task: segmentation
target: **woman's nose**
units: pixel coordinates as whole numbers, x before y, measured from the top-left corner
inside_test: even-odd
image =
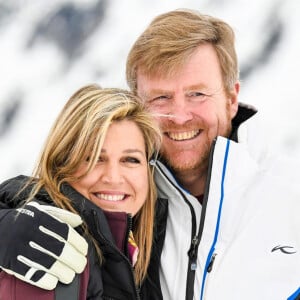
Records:
[[[104,169],[101,177],[103,182],[109,184],[119,184],[125,181],[124,180],[124,179],[121,168],[119,165],[115,164],[108,164]]]

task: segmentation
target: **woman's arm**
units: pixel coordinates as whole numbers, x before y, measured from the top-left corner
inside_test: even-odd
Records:
[[[20,279],[29,283],[48,290],[54,289],[58,281],[68,284],[72,281],[76,273],[81,273],[86,263],[87,244],[83,238],[72,228],[81,224],[81,218],[73,213],[51,206],[36,204],[32,205],[31,203],[21,207],[19,206],[26,199],[25,194],[21,194],[16,198],[17,192],[27,179],[25,176],[20,176],[7,181],[0,185],[0,267],[8,273],[14,275]],[[72,223],[70,225],[65,222]]]
[[[87,294],[87,290],[89,274],[88,273],[90,268],[86,267],[83,273],[79,275],[77,274],[75,278],[71,284],[67,285],[58,283],[57,287],[53,291],[45,290],[25,282],[19,279],[12,275],[7,274],[4,271],[0,272],[0,295],[1,300],[30,300],[34,299],[45,300],[85,300],[90,299]],[[92,298],[97,299],[101,300],[103,298]]]

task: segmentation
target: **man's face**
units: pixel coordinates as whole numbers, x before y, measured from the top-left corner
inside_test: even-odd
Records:
[[[236,114],[238,105],[237,100],[237,96],[239,89],[239,85],[237,82],[230,96],[225,92],[220,68],[218,58],[214,49],[211,45],[206,44],[198,47],[187,62],[174,76],[166,78],[162,76],[154,76],[150,77],[145,75],[139,71],[137,75],[137,92],[140,97],[145,100],[149,109],[156,117],[159,123],[163,133],[163,142],[161,152],[163,157],[175,172],[179,172],[206,168],[211,145],[214,138],[219,135],[224,136],[229,136],[231,129],[231,120]]]

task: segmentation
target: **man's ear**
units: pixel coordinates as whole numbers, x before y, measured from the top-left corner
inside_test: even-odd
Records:
[[[230,101],[230,106],[231,118],[234,118],[237,113],[238,109],[238,96],[240,89],[240,83],[237,81],[234,86],[234,87],[230,93],[229,99]]]

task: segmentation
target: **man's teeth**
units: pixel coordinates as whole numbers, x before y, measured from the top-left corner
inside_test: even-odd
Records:
[[[104,200],[109,201],[120,201],[124,199],[125,197],[125,195],[124,194],[120,195],[104,194],[101,193],[99,194],[100,193],[96,194],[97,197]]]
[[[194,131],[180,132],[168,132],[168,136],[172,139],[178,141],[186,140],[194,138],[199,132],[199,130],[192,130]]]

